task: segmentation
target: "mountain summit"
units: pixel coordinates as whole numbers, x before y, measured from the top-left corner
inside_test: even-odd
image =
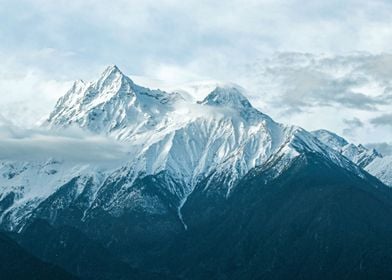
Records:
[[[113,132],[117,132],[117,138],[123,138],[130,134],[139,132],[158,120],[166,111],[170,110],[176,100],[181,99],[181,95],[174,93],[168,93],[157,90],[152,90],[134,84],[132,80],[126,76],[115,66],[109,66],[102,74],[100,78],[94,82],[85,84],[78,82],[58,101],[53,111],[50,115],[45,125],[53,128],[66,127],[72,125],[79,126],[95,133],[106,134]]]
[[[238,87],[232,86],[227,86],[223,87],[219,86],[209,94],[200,104],[205,104],[215,106],[226,106],[236,108],[251,108],[252,106],[249,101],[244,95]]]

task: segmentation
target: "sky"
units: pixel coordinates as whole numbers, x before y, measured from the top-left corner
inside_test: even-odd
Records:
[[[150,1],[116,0],[112,1],[80,0],[0,0],[0,122],[9,123],[30,129],[48,114],[58,98],[66,92],[75,79],[95,80],[107,65],[117,64],[124,73],[142,82],[159,81],[166,86],[211,81],[235,82],[245,88],[252,103],[259,109],[281,122],[299,125],[309,130],[324,128],[337,132],[355,143],[369,143],[389,152],[392,139],[392,1],[333,0],[329,1],[267,0],[186,1],[174,0]]]

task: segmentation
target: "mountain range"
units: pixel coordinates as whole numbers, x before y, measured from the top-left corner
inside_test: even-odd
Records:
[[[81,162],[52,157],[44,160],[4,160],[0,162],[0,228],[8,233],[29,253],[83,279],[379,279],[387,279],[392,271],[392,220],[392,157],[382,155],[375,150],[350,143],[343,138],[327,130],[307,131],[303,128],[278,123],[252,106],[243,89],[235,85],[219,85],[202,100],[195,100],[182,91],[172,92],[153,90],[137,85],[115,66],[109,66],[95,82],[76,81],[70,90],[61,98],[41,128],[55,133],[74,128],[117,142],[126,147],[123,158],[101,162]]]

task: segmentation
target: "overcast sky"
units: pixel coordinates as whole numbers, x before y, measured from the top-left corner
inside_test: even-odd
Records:
[[[235,82],[247,89],[251,100],[258,108],[281,122],[297,124],[309,129],[326,128],[336,131],[355,143],[392,143],[392,55],[392,1],[333,0],[327,1],[268,0],[184,1],[180,0],[150,1],[115,0],[111,1],[87,0],[56,0],[0,0],[0,116],[21,126],[30,126],[48,113],[56,100],[76,79],[95,80],[106,65],[117,64],[125,74],[147,77],[175,85],[193,81],[214,80]]]

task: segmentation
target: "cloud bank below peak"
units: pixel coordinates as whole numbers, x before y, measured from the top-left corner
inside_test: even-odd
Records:
[[[0,118],[0,160],[23,161],[45,161],[49,158],[53,158],[57,160],[63,160],[72,162],[87,163],[95,162],[96,163],[109,164],[113,162],[126,160],[128,155],[129,147],[123,143],[101,136],[93,135],[79,129],[75,128],[66,129],[61,131],[51,131],[39,128],[33,129],[27,129],[18,127],[4,120],[4,118]]]

